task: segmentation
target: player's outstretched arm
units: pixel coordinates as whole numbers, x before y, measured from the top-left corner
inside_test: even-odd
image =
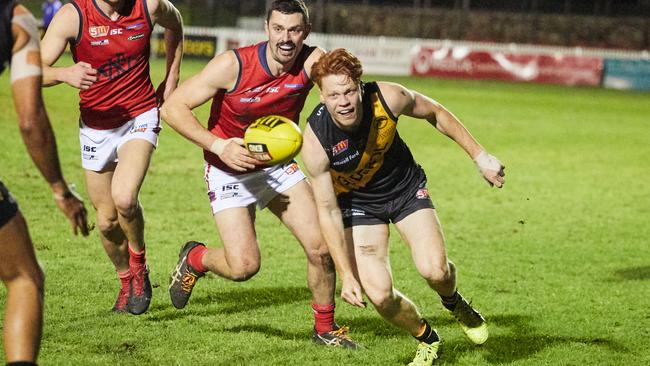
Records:
[[[58,157],[55,138],[43,102],[41,91],[41,78],[42,72],[40,64],[39,39],[39,34],[36,22],[27,11],[24,7],[18,6],[15,11],[20,17],[14,16],[15,21],[12,27],[12,32],[15,39],[11,66],[12,91],[16,110],[19,118],[20,131],[29,154],[37,167],[45,179],[51,186],[57,205],[69,220],[75,234],[81,232],[84,236],[88,235],[88,228],[86,216],[86,210],[81,199],[72,192],[64,180]]]
[[[245,171],[249,169],[253,169],[258,161],[253,158],[243,146],[243,141],[240,137],[226,140],[216,137],[203,126],[192,112],[193,109],[203,104],[215,96],[218,91],[222,89],[228,90],[235,86],[239,71],[239,65],[236,57],[233,52],[228,51],[213,58],[199,74],[195,75],[179,85],[164,103],[161,108],[161,116],[172,128],[184,137],[204,149],[216,154],[231,168],[238,171]]]
[[[355,272],[356,266],[352,263],[354,256],[353,249],[347,246],[340,208],[339,208],[328,168],[329,162],[325,152],[308,124],[305,129],[301,154],[305,168],[310,176],[310,182],[314,193],[321,230],[331,255],[342,280],[341,296],[346,302],[362,308],[366,306],[363,300],[361,287],[358,280],[358,276]]]
[[[41,52],[43,72],[43,86],[52,86],[63,82],[76,88],[84,90],[89,88],[93,83],[97,81],[97,70],[93,69],[91,65],[84,62],[80,62],[68,67],[53,67],[54,64],[65,50],[68,42],[75,42],[79,34],[79,24],[80,20],[77,11],[71,3],[65,5],[58,11],[50,24],[44,37],[41,43]]]
[[[156,90],[156,94],[159,105],[162,104],[178,85],[180,74],[180,69],[183,52],[183,21],[180,13],[169,0],[147,0],[152,22],[156,23],[165,28],[164,35],[166,54],[166,73],[164,79]]]
[[[398,84],[390,83],[380,83],[381,89],[391,110],[398,116],[402,114],[416,118],[425,119],[434,126],[442,133],[454,141],[474,160],[485,180],[490,184],[500,188],[504,185],[505,168],[496,157],[488,154],[457,117],[436,101],[416,91],[410,90]]]

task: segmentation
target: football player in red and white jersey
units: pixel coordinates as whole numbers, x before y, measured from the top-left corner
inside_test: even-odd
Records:
[[[158,106],[177,86],[182,55],[183,26],[180,12],[167,0],[74,0],[61,8],[48,28],[43,40],[42,57],[44,72],[44,85],[49,86],[63,82],[80,89],[80,134],[82,165],[85,170],[87,190],[97,214],[97,223],[105,250],[117,271],[122,286],[112,311],[140,314],[147,310],[151,299],[151,288],[145,258],[144,219],[138,196],[160,132]],[[164,27],[167,56],[166,77],[156,91],[153,86],[149,74],[150,37],[155,22]],[[69,43],[76,63],[68,67],[52,67]]]
[[[312,335],[316,343],[355,349],[358,345],[346,336],[347,327],[338,327],[334,322],[335,269],[320,231],[313,195],[309,186],[295,161],[270,167],[260,166],[242,145],[244,132],[255,119],[268,115],[281,115],[297,123],[306,98],[313,85],[308,76],[312,66],[324,52],[320,49],[302,44],[310,32],[308,12],[302,0],[276,0],[271,5],[265,25],[268,40],[255,45],[240,48],[219,54],[199,73],[180,85],[161,108],[162,117],[171,127],[205,151],[205,174],[212,211],[223,244],[223,248],[207,248],[203,243],[189,242],[181,249],[178,263],[171,277],[170,294],[175,307],[184,308],[197,280],[209,271],[231,280],[244,281],[255,275],[260,267],[260,251],[255,229],[255,206],[269,208],[296,237],[305,251],[308,261],[308,285],[312,292],[312,307],[315,318],[315,325]],[[193,115],[192,110],[211,99],[213,103],[207,130]]]
[[[63,177],[58,157],[55,138],[43,102],[41,91],[42,69],[40,63],[39,35],[38,22],[28,10],[14,1],[1,1],[0,6],[0,74],[4,70],[6,62],[11,64],[11,89],[19,121],[21,134],[31,158],[51,188],[57,205],[71,223],[74,232],[87,236],[89,231],[86,219],[86,210],[82,201],[71,191]],[[35,365],[41,338],[43,315],[43,273],[36,259],[34,248],[25,220],[16,201],[0,180],[0,278],[7,289],[5,313],[3,327],[4,353],[8,365]]]

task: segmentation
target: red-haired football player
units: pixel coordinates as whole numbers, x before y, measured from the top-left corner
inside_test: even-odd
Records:
[[[31,158],[51,188],[57,205],[71,223],[74,233],[88,236],[85,205],[70,189],[64,179],[59,162],[55,139],[41,95],[42,70],[40,63],[40,54],[38,22],[28,10],[14,1],[1,1],[0,6],[0,74],[4,69],[7,62],[11,64],[10,76],[14,101],[19,120],[21,134]],[[20,211],[16,202],[0,180],[0,277],[7,289],[7,294],[3,330],[4,348],[7,365],[35,365],[41,337],[42,325],[44,275],[37,262],[33,244],[30,238],[26,222]]]
[[[265,26],[268,40],[255,45],[240,48],[217,55],[201,72],[180,85],[163,106],[161,111],[164,120],[182,135],[204,149],[206,179],[208,186],[208,194],[217,228],[223,244],[223,248],[207,248],[203,243],[189,242],[181,249],[179,261],[171,277],[170,294],[175,307],[182,308],[186,305],[197,280],[209,271],[234,281],[245,281],[255,275],[260,267],[260,251],[255,229],[256,204],[259,208],[268,207],[296,237],[305,251],[308,261],[308,285],[312,292],[312,308],[315,316],[314,341],[321,344],[351,348],[358,346],[345,335],[347,327],[338,327],[334,322],[335,270],[318,226],[316,210],[311,190],[295,161],[270,167],[261,167],[242,145],[245,130],[257,118],[268,115],[281,115],[297,123],[306,98],[313,85],[308,76],[313,64],[323,53],[320,49],[303,44],[311,29],[306,5],[300,0],[275,0],[268,11]],[[212,99],[212,107],[207,130],[193,115],[192,110]]]
[[[44,70],[44,85],[54,85],[63,82],[80,89],[80,138],[82,165],[85,170],[86,188],[97,214],[97,223],[104,248],[117,272],[121,285],[113,311],[140,314],[146,311],[151,301],[151,286],[145,258],[144,222],[143,211],[138,198],[160,132],[158,106],[177,86],[182,55],[182,18],[177,9],[167,0],[74,0],[58,10],[43,39],[42,53]],[[155,91],[149,73],[150,38],[155,22],[164,27],[167,56],[166,78]],[[76,63],[68,67],[52,67],[69,43]]]
[[[426,120],[457,143],[477,164],[480,171],[489,184],[503,187],[504,168],[498,160],[486,152],[455,116],[434,100],[398,84],[385,82],[361,82],[362,66],[359,60],[343,48],[324,54],[312,68],[310,76],[320,89],[321,101],[308,119],[302,155],[306,170],[310,174],[322,231],[343,282],[341,296],[348,303],[364,308],[362,290],[383,318],[408,332],[421,342],[411,366],[430,365],[438,357],[439,337],[410,300],[393,287],[388,254],[389,222],[393,223],[410,248],[413,260],[419,273],[439,295],[445,308],[452,312],[471,341],[480,345],[488,339],[486,320],[456,291],[455,265],[447,258],[442,231],[427,189],[425,172],[414,160],[410,150],[397,132],[398,117],[404,115]]]

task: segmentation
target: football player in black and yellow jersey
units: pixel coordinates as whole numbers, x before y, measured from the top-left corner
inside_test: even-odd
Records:
[[[504,166],[493,156],[487,153],[456,117],[434,100],[398,84],[385,82],[361,82],[362,66],[359,60],[344,49],[337,49],[323,56],[312,68],[311,77],[320,89],[321,101],[309,118],[304,137],[302,157],[313,187],[322,231],[342,280],[342,299],[351,304],[365,308],[362,291],[382,316],[391,323],[407,331],[421,342],[411,365],[431,365],[438,356],[439,336],[408,298],[394,288],[388,255],[389,222],[393,223],[409,246],[418,272],[439,295],[445,308],[451,311],[470,340],[476,344],[482,344],[488,339],[488,329],[484,318],[456,290],[455,265],[447,258],[442,230],[426,186],[426,176],[397,132],[398,117],[404,115],[424,119],[453,140],[476,162],[481,173],[489,184],[501,188],[504,183]]]

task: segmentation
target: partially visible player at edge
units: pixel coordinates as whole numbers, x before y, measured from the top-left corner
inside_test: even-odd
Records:
[[[455,265],[447,258],[442,230],[427,189],[425,172],[414,160],[409,149],[397,132],[398,117],[403,115],[424,119],[458,144],[477,164],[484,178],[492,185],[503,187],[504,168],[498,160],[486,152],[455,116],[434,100],[398,84],[385,82],[361,82],[362,66],[359,60],[344,49],[338,49],[324,55],[312,68],[311,77],[320,89],[321,103],[310,116],[305,130],[302,157],[313,187],[321,228],[343,282],[341,295],[344,300],[359,307],[364,307],[362,290],[385,320],[407,331],[420,342],[412,365],[431,365],[438,356],[440,341],[437,333],[421,315],[410,300],[394,288],[388,253],[389,223],[393,222],[410,249],[417,271],[439,295],[445,308],[452,312],[470,340],[477,345],[487,341],[488,331],[484,318],[457,292]]]
[[[265,24],[268,40],[255,45],[244,47],[217,55],[201,72],[180,85],[163,106],[161,112],[164,120],[179,133],[205,150],[205,174],[212,211],[223,244],[223,248],[207,248],[203,243],[189,242],[181,249],[179,260],[171,279],[170,294],[175,307],[182,308],[186,305],[196,281],[209,271],[234,281],[245,281],[256,274],[260,267],[260,250],[255,231],[255,204],[260,208],[268,207],[296,237],[305,251],[308,261],[308,284],[313,296],[312,305],[315,321],[312,337],[316,343],[357,349],[357,344],[347,337],[347,327],[338,327],[334,322],[335,270],[318,226],[316,210],[311,190],[295,161],[271,167],[257,166],[261,163],[254,159],[242,145],[245,130],[255,119],[269,115],[280,115],[297,122],[307,96],[313,85],[308,76],[314,62],[322,55],[323,51],[303,44],[311,29],[307,8],[302,0],[276,0],[270,6]],[[192,110],[212,99],[213,103],[207,129],[192,115]]]
[[[143,210],[138,198],[154,150],[157,144],[160,127],[158,106],[177,87],[182,53],[183,26],[180,12],[167,0],[75,0],[60,8],[43,38],[42,54],[44,70],[44,85],[49,86],[63,82],[80,89],[80,136],[82,165],[85,170],[86,187],[96,212],[100,236],[105,250],[116,269],[121,285],[113,311],[140,314],[148,309],[152,292],[145,257],[144,222]],[[165,28],[167,63],[165,79],[155,91],[149,73],[150,36],[155,22]],[[68,67],[52,67],[64,51],[69,42],[76,64]]]
[[[75,234],[88,235],[85,207],[80,199],[69,188],[63,176],[58,158],[55,138],[43,102],[41,91],[41,74],[38,22],[25,7],[13,1],[2,1],[0,5],[0,74],[9,61],[11,65],[10,77],[14,102],[19,121],[21,134],[31,158],[51,188],[57,205],[70,222]],[[9,191],[0,180],[0,277],[7,289],[7,294],[3,328],[4,350],[7,365],[35,365],[40,345],[43,317],[43,291],[44,275],[37,262],[33,244],[24,218]]]

